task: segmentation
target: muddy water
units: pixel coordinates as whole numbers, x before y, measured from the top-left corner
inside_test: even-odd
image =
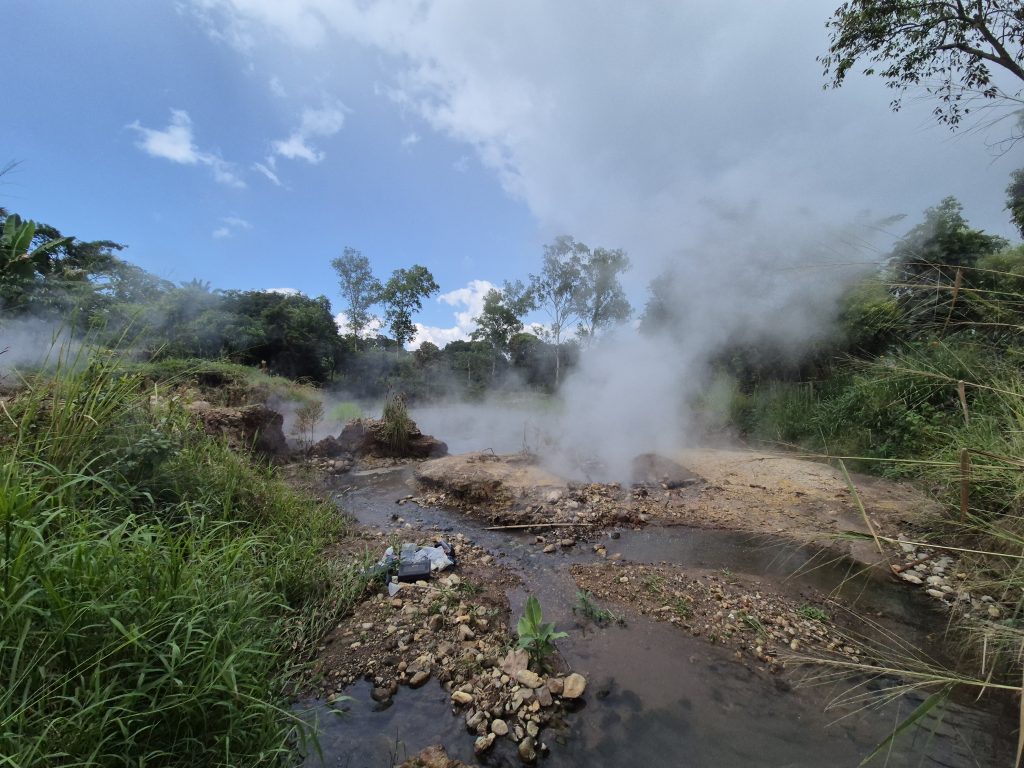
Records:
[[[513,616],[520,615],[527,594],[538,595],[548,620],[571,632],[558,646],[567,664],[590,681],[583,706],[559,728],[546,728],[542,738],[552,749],[544,764],[551,766],[663,765],[713,768],[737,766],[856,766],[922,699],[907,696],[888,706],[857,711],[833,705],[836,696],[850,688],[801,687],[794,691],[772,676],[736,663],[731,652],[691,637],[673,626],[637,618],[624,627],[579,627],[572,612],[577,587],[567,569],[572,563],[598,560],[588,551],[543,555],[530,536],[488,531],[454,512],[394,503],[412,491],[410,469],[352,477],[339,501],[363,523],[394,528],[397,514],[421,531],[460,532],[495,555],[522,578],[522,586],[509,593]],[[857,597],[858,609],[877,614],[918,647],[932,642],[938,618],[904,590],[866,574],[852,579],[850,565],[777,539],[727,532],[672,528],[625,531],[607,546],[633,562],[671,562],[694,568],[726,569],[768,582],[776,589],[797,594],[804,589],[830,591],[843,583],[846,597]],[[382,709],[371,700],[367,683],[352,686],[346,714],[339,715],[322,703],[310,702],[307,716],[318,717],[323,756],[310,756],[306,765],[385,768],[433,743],[444,743],[451,755],[473,763],[472,740],[459,717],[452,714],[447,694],[433,682],[419,690],[401,689],[390,707]],[[952,704],[943,716],[929,718],[929,728],[908,731],[877,764],[892,766],[1009,766],[1013,752],[1004,719]],[[502,739],[482,763],[489,765],[520,765],[511,741]]]

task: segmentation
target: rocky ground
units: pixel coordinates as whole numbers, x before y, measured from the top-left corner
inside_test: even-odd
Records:
[[[677,626],[682,630],[711,643],[733,648],[738,662],[758,665],[777,674],[799,656],[803,660],[809,656],[841,658],[857,663],[866,651],[834,622],[834,615],[840,606],[820,595],[807,595],[800,602],[778,592],[755,580],[724,571],[710,572],[665,565],[609,564],[572,566],[571,571],[578,585],[599,603],[610,603],[630,617],[645,617]]]
[[[518,580],[494,561],[491,555],[457,535],[453,539],[457,565],[426,580],[401,584],[393,596],[381,583],[327,636],[309,676],[306,693],[330,700],[343,699],[345,688],[360,678],[373,682],[372,698],[385,707],[402,686],[414,688],[437,683],[450,692],[453,712],[464,718],[478,754],[489,751],[498,738],[514,739],[521,759],[529,764],[548,749],[540,736],[545,725],[562,716],[566,703],[581,697],[587,685],[583,676],[561,669],[558,674],[542,675],[529,668],[526,652],[514,647],[516,637],[509,630],[509,610],[505,590]],[[348,544],[349,549],[375,547],[379,551],[413,534],[406,528],[390,533],[362,529]],[[443,765],[447,763],[428,762],[411,764]]]

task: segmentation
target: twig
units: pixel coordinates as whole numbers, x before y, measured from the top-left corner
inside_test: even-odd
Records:
[[[535,523],[486,527],[484,530],[498,530],[519,529],[530,528],[553,527],[580,527],[597,525],[594,523],[566,523]]]

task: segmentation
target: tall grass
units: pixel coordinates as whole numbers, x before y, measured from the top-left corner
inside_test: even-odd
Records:
[[[143,386],[141,373],[127,374],[114,355],[83,356],[58,361],[55,372],[26,379],[24,388],[0,409],[0,705],[0,766],[196,766],[283,765],[293,761],[295,743],[309,735],[288,709],[288,685],[306,651],[352,602],[362,586],[353,571],[337,572],[321,553],[342,528],[335,508],[300,496],[281,484],[270,469],[256,467],[205,435],[180,411]]]

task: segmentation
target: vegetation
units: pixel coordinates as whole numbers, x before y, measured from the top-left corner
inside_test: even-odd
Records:
[[[403,397],[398,394],[391,394],[384,405],[381,419],[374,426],[379,439],[387,445],[395,455],[406,455],[408,450],[415,426],[409,414]]]
[[[594,599],[593,594],[586,590],[577,591],[577,603],[573,608],[573,612],[578,614],[600,626],[604,626],[613,623],[624,626],[626,622],[624,617],[598,605]]]
[[[335,508],[290,491],[273,474],[206,437],[160,387],[145,386],[143,373],[127,370],[113,354],[84,352],[55,361],[55,373],[29,377],[3,405],[0,432],[0,589],[5,609],[0,617],[0,765],[279,765],[287,762],[306,729],[288,709],[288,691],[300,662],[358,597],[364,585],[355,569],[338,570],[321,553],[343,528]]]
[[[556,651],[554,641],[569,636],[564,632],[555,631],[554,623],[544,623],[541,608],[539,602],[535,596],[529,596],[526,602],[524,614],[519,620],[517,625],[518,645],[527,651],[532,665],[539,671],[546,669],[549,657]]]
[[[841,87],[850,69],[860,61],[866,61],[865,74],[877,74],[885,80],[887,86],[902,91],[919,86],[940,101],[933,111],[939,121],[955,128],[969,111],[971,100],[1016,100],[1016,93],[1005,93],[1000,86],[992,69],[1008,74],[1020,85],[1024,79],[1024,19],[1017,4],[991,0],[971,2],[935,2],[924,0],[849,0],[838,7],[827,24],[831,34],[828,54],[819,58],[832,87]],[[899,109],[901,101],[898,97],[892,102],[893,109]]]

